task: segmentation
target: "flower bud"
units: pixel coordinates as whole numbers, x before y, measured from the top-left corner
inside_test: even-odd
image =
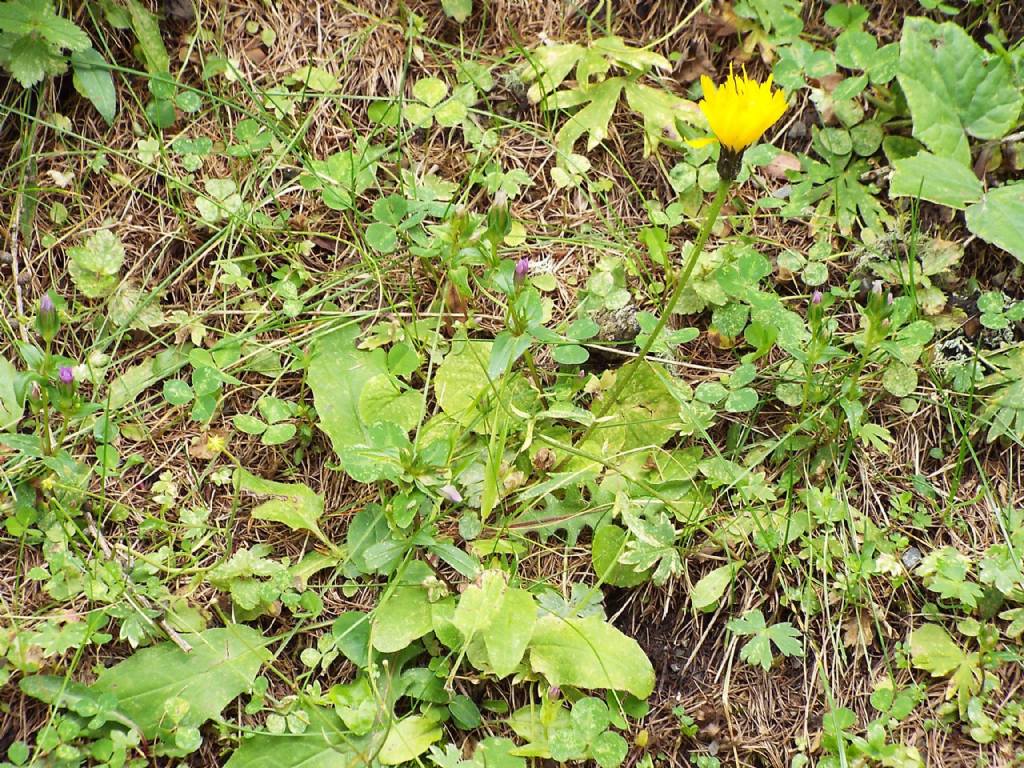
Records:
[[[456,503],[460,502],[464,499],[461,494],[453,484],[447,484],[440,487],[438,491],[442,496],[452,502]]]
[[[520,285],[525,281],[530,269],[530,263],[528,258],[524,257],[516,261],[514,272],[514,281],[516,285]]]
[[[812,293],[811,300],[811,304],[816,306],[821,304],[823,299],[823,295],[820,290],[816,290]]]
[[[487,225],[489,233],[496,242],[502,240],[510,232],[512,221],[508,208],[507,197],[505,193],[499,191],[495,196],[492,205],[487,214]]]
[[[60,320],[55,305],[48,293],[44,293],[39,302],[39,306],[36,321],[36,328],[39,334],[46,343],[51,343],[56,336],[60,326]]]

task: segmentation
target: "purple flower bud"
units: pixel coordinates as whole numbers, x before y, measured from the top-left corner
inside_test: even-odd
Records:
[[[892,292],[889,292],[887,296],[887,305],[892,305],[894,302],[894,298]]]
[[[439,493],[450,501],[457,503],[463,500],[461,493],[451,484],[446,484],[438,489]]]
[[[530,266],[529,258],[523,257],[518,260],[515,265],[514,278],[516,284],[521,284],[525,279],[529,272]]]
[[[820,290],[816,290],[812,293],[811,300],[811,304],[816,306],[821,304],[823,299],[823,295]]]
[[[39,301],[39,307],[36,319],[36,328],[42,338],[48,343],[52,342],[59,330],[60,322],[54,302],[48,294],[44,292]]]
[[[59,378],[60,382],[66,385],[69,385],[73,383],[74,379],[73,369],[68,366],[61,366],[59,370]]]
[[[880,296],[883,291],[883,281],[879,279],[872,282],[872,292]]]

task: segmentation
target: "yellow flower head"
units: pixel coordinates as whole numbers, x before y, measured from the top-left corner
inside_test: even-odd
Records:
[[[701,80],[704,96],[698,105],[708,121],[715,138],[700,139],[690,143],[701,146],[716,140],[733,153],[739,153],[757,141],[774,124],[780,119],[788,106],[782,91],[772,89],[772,76],[763,84],[748,78],[745,73],[738,77],[730,70],[729,76],[721,86],[716,86],[708,76],[702,76]]]

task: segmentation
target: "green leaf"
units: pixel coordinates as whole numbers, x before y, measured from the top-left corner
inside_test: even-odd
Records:
[[[440,79],[433,77],[419,79],[413,86],[412,91],[414,97],[425,104],[429,107],[435,107],[443,101],[448,93],[448,86]]]
[[[77,288],[89,298],[103,298],[112,292],[119,281],[117,276],[125,257],[125,249],[118,236],[108,228],[96,232],[87,238],[83,244],[68,249],[68,269]]]
[[[916,389],[918,382],[918,376],[915,368],[900,361],[894,361],[884,371],[882,381],[884,388],[891,394],[897,397],[905,397],[909,395]]]
[[[579,618],[561,618],[548,614],[538,620],[529,647],[530,665],[535,672],[543,675],[553,685],[569,685],[582,688],[627,691],[638,698],[646,698],[654,689],[654,670],[638,643],[596,615]]]
[[[1019,260],[1024,262],[1024,194],[1024,183],[1019,182],[992,189],[982,195],[980,201],[968,207],[965,214],[967,225],[970,230],[983,239],[1009,252]]]
[[[984,51],[965,30],[953,22],[939,24],[925,18],[910,17],[905,20],[902,32],[898,79],[907,98],[914,124],[913,136],[920,140],[934,153],[952,158],[966,166],[971,161],[966,133],[980,139],[998,139],[1015,126],[1021,108],[1022,98],[1009,65],[1003,57]]]
[[[84,31],[71,21],[60,16],[55,13],[52,3],[39,0],[11,0],[0,4],[0,30],[12,36],[27,36],[38,37],[57,48],[79,51],[89,47],[91,42]]]
[[[149,74],[167,73],[170,69],[170,59],[161,36],[158,17],[152,13],[138,0],[125,0],[130,17],[132,28],[138,43],[137,50]]]
[[[18,394],[17,387],[17,369],[4,357],[0,355],[0,432],[12,431],[22,417],[24,410],[24,397]]]
[[[364,351],[356,349],[355,342],[360,332],[358,326],[353,325],[330,333],[315,342],[307,374],[307,381],[312,392],[318,417],[318,425],[330,438],[335,453],[341,456],[347,448],[368,443],[367,427],[359,416],[360,395],[367,382],[375,376],[387,373],[386,353],[382,350]]]
[[[717,607],[719,601],[733,580],[740,567],[744,564],[742,560],[712,570],[698,581],[691,590],[690,595],[691,603],[697,611],[709,611]]]
[[[193,647],[188,654],[170,641],[140,650],[125,660],[101,672],[91,688],[94,692],[114,694],[120,711],[138,725],[147,739],[155,738],[166,719],[164,705],[169,699],[178,698],[187,701],[189,722],[199,725],[218,716],[225,706],[241,694],[249,690],[260,668],[271,656],[265,647],[268,641],[259,631],[247,626],[235,624],[182,637]]]
[[[967,204],[978,200],[982,195],[982,185],[968,166],[956,159],[945,157],[922,151],[913,156],[895,161],[889,190],[890,198],[904,196],[921,199],[962,210]]]
[[[415,428],[419,423],[424,407],[424,396],[421,391],[414,389],[401,390],[390,374],[378,374],[367,381],[360,392],[358,404],[358,415],[363,424],[371,425],[380,422],[389,422],[397,425],[407,432]]]
[[[415,585],[397,584],[390,596],[385,599],[377,608],[374,613],[371,636],[373,647],[383,653],[394,653],[402,650],[416,640],[430,632],[433,628],[431,608],[426,588]]]
[[[381,253],[386,254],[392,253],[397,248],[397,233],[395,227],[387,223],[379,222],[373,222],[365,230],[364,236],[368,245],[375,250]]]
[[[113,79],[109,66],[101,55],[91,47],[71,54],[71,64],[74,70],[73,85],[79,93],[90,101],[109,126],[112,124],[117,112],[117,97]]]
[[[447,16],[460,24],[466,21],[472,12],[473,0],[441,0],[442,9]]]
[[[429,749],[430,745],[440,740],[443,734],[442,730],[436,719],[425,715],[411,715],[394,724],[388,733],[377,757],[383,765],[396,765],[414,760]]]
[[[910,657],[915,666],[935,676],[944,677],[949,675],[964,662],[966,655],[960,646],[956,644],[942,626],[928,623],[912,631],[909,638]]]
[[[533,595],[524,590],[512,588],[506,591],[498,611],[483,634],[483,640],[491,670],[497,677],[501,678],[513,673],[520,663],[532,638],[537,618],[537,608]]]
[[[294,530],[309,530],[320,538],[324,538],[319,526],[319,520],[324,512],[324,499],[302,483],[286,483],[264,480],[240,468],[236,472],[236,485],[239,491],[262,497],[269,496],[273,498],[252,509],[249,514],[253,519],[279,522]]]
[[[368,763],[366,754],[374,751],[368,737],[356,738],[344,725],[332,709],[307,705],[301,710],[308,718],[309,724],[302,733],[274,733],[262,732],[242,740],[239,747],[225,764],[225,768],[361,768]]]
[[[55,53],[43,42],[31,36],[25,36],[15,41],[7,52],[2,52],[4,63],[11,74],[24,88],[28,88],[43,80],[46,75],[57,75],[65,72],[66,64],[64,58]]]
[[[610,730],[598,735],[590,745],[590,751],[593,758],[600,768],[617,768],[624,762],[628,752],[628,745],[626,741],[620,734]]]
[[[500,608],[507,587],[506,578],[500,570],[491,569],[483,572],[475,583],[468,586],[459,599],[452,621],[468,644],[478,633],[488,627]]]

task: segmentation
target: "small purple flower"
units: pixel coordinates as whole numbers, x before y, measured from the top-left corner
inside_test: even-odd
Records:
[[[811,304],[816,306],[821,304],[823,299],[823,295],[821,291],[816,289],[812,294],[811,299]]]
[[[524,281],[528,274],[530,269],[530,263],[528,258],[524,257],[516,261],[514,272],[514,280],[516,284],[520,284]]]
[[[72,384],[74,380],[74,376],[73,369],[68,366],[61,366],[59,370],[59,378],[60,382],[66,385]]]
[[[872,292],[877,295],[881,297],[883,290],[883,281],[879,279],[880,280],[874,280],[872,284]]]
[[[447,499],[456,503],[461,502],[463,498],[460,492],[451,484],[446,484],[438,489],[439,493]]]
[[[887,305],[891,306],[894,302],[894,298],[892,292],[889,292],[887,296]]]
[[[39,310],[43,313],[55,312],[55,306],[48,293],[44,293],[40,299],[39,304]]]

